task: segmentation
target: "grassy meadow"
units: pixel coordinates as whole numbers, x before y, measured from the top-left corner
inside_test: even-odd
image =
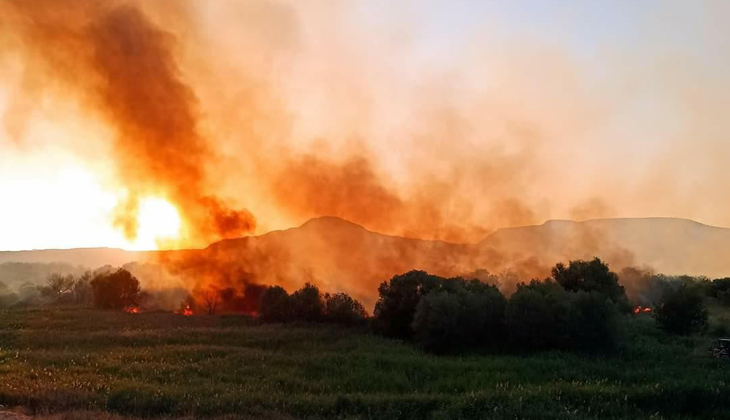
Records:
[[[458,356],[432,356],[406,343],[371,335],[361,330],[322,325],[263,325],[246,316],[184,316],[168,313],[131,314],[78,308],[60,307],[5,311],[0,311],[0,405],[21,408],[44,419],[139,418],[248,418],[437,419],[476,418],[511,419],[663,419],[726,419],[730,410],[730,363],[707,357],[711,337],[671,338],[658,331],[649,315],[627,317],[623,322],[626,346],[616,354],[603,356],[556,352],[527,355],[473,354]]]

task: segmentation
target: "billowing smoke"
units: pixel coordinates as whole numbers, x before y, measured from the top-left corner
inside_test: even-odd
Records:
[[[310,279],[330,291],[346,290],[371,303],[374,286],[393,274],[418,267],[446,276],[487,271],[501,275],[504,288],[547,272],[551,264],[571,258],[601,257],[620,267],[646,263],[595,228],[572,233],[536,252],[523,250],[534,238],[497,245],[478,242],[497,228],[541,223],[550,218],[586,219],[613,216],[681,216],[718,224],[730,224],[730,201],[721,195],[730,185],[726,162],[730,147],[725,116],[730,90],[723,70],[729,68],[725,55],[714,54],[715,66],[697,63],[681,49],[664,53],[650,43],[675,29],[642,24],[642,50],[589,49],[594,61],[542,39],[518,40],[487,28],[462,35],[462,40],[432,40],[440,49],[423,53],[419,39],[421,2],[407,2],[388,13],[371,15],[356,2],[244,1],[0,0],[0,60],[3,90],[10,98],[4,108],[5,131],[22,142],[31,128],[49,119],[63,127],[83,127],[96,136],[52,138],[81,159],[113,189],[123,191],[111,221],[131,239],[138,231],[140,203],[148,196],[168,199],[181,213],[183,228],[180,237],[160,247],[204,247],[217,240],[299,225],[313,217],[335,215],[385,234],[475,244],[469,247],[433,241],[425,245],[381,239],[358,243],[351,231],[332,233],[339,252],[323,245],[317,235],[304,235],[292,245],[278,246],[275,232],[267,245],[224,242],[204,251],[160,254],[171,274],[186,278],[189,290],[234,289],[229,301],[245,297],[246,284],[278,284],[293,288]],[[715,28],[715,32],[686,34],[702,41],[729,39],[717,17],[727,15],[727,2],[709,1],[701,14],[681,14],[680,2],[643,7],[640,13],[670,15],[692,28]],[[647,115],[646,110],[662,109],[662,119]],[[355,278],[341,266],[359,267]],[[335,252],[340,265],[329,265],[330,257]]]
[[[255,219],[248,211],[231,209],[211,191],[206,189],[206,166],[215,162],[216,156],[209,143],[200,134],[198,128],[199,109],[195,94],[184,81],[174,55],[175,36],[155,26],[136,6],[119,2],[87,1],[42,1],[4,1],[2,10],[9,29],[16,30],[23,47],[27,78],[33,78],[32,83],[45,83],[45,78],[62,81],[65,91],[87,103],[86,112],[99,114],[115,131],[111,159],[127,195],[116,209],[113,221],[130,240],[137,237],[140,199],[148,196],[165,198],[174,203],[183,216],[184,235],[196,244],[227,237],[238,237],[255,229]]]

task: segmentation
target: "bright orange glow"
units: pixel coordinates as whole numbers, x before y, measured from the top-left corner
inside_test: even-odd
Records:
[[[651,313],[652,311],[653,310],[649,307],[643,307],[640,305],[638,306],[636,306],[633,311],[635,313],[633,314],[647,313]]]
[[[153,250],[158,249],[159,242],[168,242],[177,239],[179,235],[181,226],[181,220],[178,211],[169,201],[159,198],[146,198],[141,201],[139,210],[138,219],[139,227],[136,239],[130,242],[126,248],[134,250]]]
[[[190,316],[194,314],[193,310],[191,309],[189,303],[188,305],[180,311],[174,311],[175,314],[181,314],[185,316]]]
[[[131,314],[138,314],[139,312],[139,308],[135,306],[128,306],[124,308],[124,311]]]

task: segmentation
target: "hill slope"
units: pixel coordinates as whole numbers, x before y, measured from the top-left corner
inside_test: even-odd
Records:
[[[629,219],[603,219],[580,222],[553,220],[540,225],[498,230],[477,244],[456,244],[391,236],[369,231],[358,225],[335,217],[323,217],[310,220],[299,227],[258,236],[220,241],[202,250],[147,252],[133,252],[111,249],[85,249],[11,252],[0,253],[0,261],[62,262],[93,267],[109,264],[117,266],[133,261],[163,265],[192,290],[205,288],[209,285],[239,288],[248,283],[279,284],[291,290],[307,282],[317,283],[324,291],[347,291],[371,307],[375,300],[378,285],[393,275],[413,269],[421,269],[444,276],[463,275],[476,276],[480,268],[495,273],[510,271],[516,275],[502,280],[507,292],[516,280],[545,276],[556,262],[599,256],[617,270],[625,266],[639,266],[670,274],[702,274],[714,277],[730,275],[730,229],[712,227],[688,220],[664,218]],[[140,269],[137,274],[147,285],[165,286],[159,279],[146,279],[144,273],[157,271]]]
[[[689,274],[716,277],[730,275],[730,229],[709,226],[691,220],[670,218],[634,218],[630,219],[601,219],[578,222],[559,220],[549,221],[541,225],[498,230],[477,244],[478,253],[488,249],[498,250],[501,255],[509,261],[519,261],[535,258],[544,263],[553,264],[557,261],[580,258],[584,259],[599,256],[616,267],[629,266],[643,266],[669,274]]]

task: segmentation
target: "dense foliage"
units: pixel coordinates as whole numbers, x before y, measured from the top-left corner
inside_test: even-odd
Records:
[[[261,296],[261,301],[259,309],[259,313],[262,320],[266,322],[287,322],[292,318],[291,311],[290,297],[284,288],[277,286],[270,286],[265,290]]]
[[[281,286],[271,286],[262,293],[259,312],[261,320],[265,322],[283,323],[297,321],[313,323],[318,322],[328,322],[348,326],[362,324],[367,316],[366,312],[362,304],[345,293],[327,294],[323,295],[316,286],[306,283],[303,287],[290,295]]]
[[[103,272],[96,275],[90,283],[93,291],[93,295],[94,305],[99,308],[108,309],[122,309],[129,306],[137,305],[140,293],[140,285],[139,280],[128,271],[124,269],[120,269],[112,272]]]
[[[624,310],[628,311],[629,307],[624,287],[619,284],[618,275],[610,270],[607,264],[595,257],[593,260],[589,261],[578,260],[574,261],[570,261],[567,267],[562,263],[558,263],[551,271],[552,279],[562,286],[565,290],[573,292],[595,292],[605,296],[616,304],[621,306]]]
[[[487,286],[478,282],[468,283],[458,279],[453,279],[446,282],[440,289],[422,297],[417,307],[412,326],[415,341],[425,349],[439,353],[477,347],[496,347],[504,338],[504,315],[507,301],[495,286]]]
[[[395,276],[389,281],[381,284],[378,289],[379,297],[374,309],[374,324],[377,330],[387,336],[402,338],[410,338],[413,334],[412,326],[416,309],[422,296],[439,287],[445,279],[424,272],[414,270],[404,274]]]
[[[655,313],[656,324],[665,331],[669,333],[684,335],[702,331],[706,329],[708,325],[708,313],[703,302],[703,297],[697,289],[683,284],[682,287],[667,292]]]
[[[330,322],[347,326],[352,326],[362,324],[367,317],[367,313],[362,304],[345,293],[337,293],[332,295],[328,294],[324,295],[325,307],[325,311],[326,319]]]

